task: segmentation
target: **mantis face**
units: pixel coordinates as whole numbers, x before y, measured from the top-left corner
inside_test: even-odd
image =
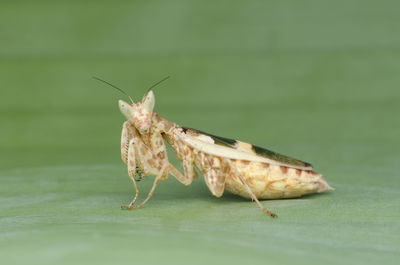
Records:
[[[140,102],[136,102],[131,104],[129,104],[122,100],[119,100],[119,107],[121,112],[126,118],[130,122],[140,131],[147,131],[151,125],[152,114],[154,109],[155,101],[154,93],[150,90],[143,98]]]

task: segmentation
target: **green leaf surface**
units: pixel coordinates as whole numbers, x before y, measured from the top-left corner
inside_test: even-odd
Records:
[[[221,1],[37,1],[0,1],[0,264],[263,264],[398,264],[400,257],[400,139],[399,104],[400,64],[399,5],[397,1]],[[124,89],[135,99],[140,99],[150,85],[168,74],[173,78],[155,88],[156,110],[160,115],[178,124],[225,137],[252,143],[311,163],[336,190],[289,200],[266,200],[261,203],[280,217],[273,219],[263,214],[255,203],[225,192],[222,198],[212,197],[201,176],[191,186],[185,187],[172,177],[159,184],[152,199],[139,211],[122,211],[119,206],[130,202],[135,193],[119,154],[120,129],[124,120],[118,109],[117,101],[126,97],[90,77],[98,76]],[[152,184],[153,177],[147,177],[139,183],[140,199],[144,199]],[[178,161],[169,153],[172,164],[179,166]]]

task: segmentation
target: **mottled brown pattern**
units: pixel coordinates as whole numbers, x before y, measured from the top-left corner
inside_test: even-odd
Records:
[[[156,168],[157,166],[156,161],[158,160],[152,159],[148,159],[147,162],[148,165],[153,168]]]
[[[331,189],[324,179],[318,174],[316,175],[312,173],[291,168],[274,165],[269,165],[269,167],[265,167],[265,163],[253,162],[247,165],[240,161],[236,161],[235,164],[242,175],[257,198],[262,199],[293,198],[309,193],[320,192]],[[225,188],[233,193],[243,197],[250,198],[249,194],[237,176],[231,172],[225,184]]]
[[[219,197],[223,194],[225,187],[225,182],[229,171],[225,167],[221,168],[221,162],[222,162],[221,158],[209,155],[202,156],[203,160],[199,162],[201,167],[203,167],[199,169],[203,172],[205,181],[209,189],[214,196]],[[207,164],[211,165],[211,168],[206,168],[203,166]]]
[[[141,145],[140,148],[140,153],[145,154],[146,153],[146,149],[144,145]]]
[[[185,147],[184,154],[186,156],[188,156],[191,150],[190,146],[189,148],[188,146],[186,149]]]
[[[194,170],[194,157],[192,149],[181,141],[177,139],[174,135],[170,135],[166,132],[165,137],[167,141],[172,147],[174,153],[177,157],[182,163],[184,173],[183,175],[179,172],[177,170],[173,170],[171,174],[175,176],[178,180],[185,185],[189,185],[193,180],[197,176]]]
[[[272,185],[278,181],[280,180],[274,180],[266,182],[265,189],[267,190],[272,188]]]
[[[156,155],[158,159],[163,160],[167,157],[166,156],[165,152],[161,152]]]

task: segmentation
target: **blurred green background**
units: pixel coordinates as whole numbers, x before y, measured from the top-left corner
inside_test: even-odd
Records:
[[[399,177],[400,111],[400,21],[398,1],[326,1],[322,0],[240,1],[21,1],[0,0],[0,258],[2,264],[103,264],[128,262],[138,264],[290,264],[397,264],[400,259],[400,181]],[[311,162],[337,190],[298,199],[262,201],[263,205],[280,215],[276,220],[264,216],[255,204],[227,193],[220,199],[212,197],[201,177],[187,188],[171,177],[159,185],[153,198],[140,211],[120,211],[120,205],[131,201],[133,189],[119,154],[120,129],[124,119],[117,108],[117,100],[126,98],[115,90],[91,79],[94,74],[126,90],[135,99],[140,99],[150,85],[169,74],[172,78],[155,89],[156,109],[161,116],[179,124],[227,137],[239,139]],[[142,199],[147,192],[152,181],[151,177],[139,183]]]

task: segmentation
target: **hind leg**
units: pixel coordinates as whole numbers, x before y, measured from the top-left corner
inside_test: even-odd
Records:
[[[230,168],[234,171],[235,174],[240,180],[247,190],[251,198],[255,201],[262,211],[272,217],[276,217],[277,216],[276,214],[271,212],[264,207],[259,201],[255,195],[252,191],[243,177],[237,169],[235,165],[228,159],[225,159],[225,161],[229,164]]]

